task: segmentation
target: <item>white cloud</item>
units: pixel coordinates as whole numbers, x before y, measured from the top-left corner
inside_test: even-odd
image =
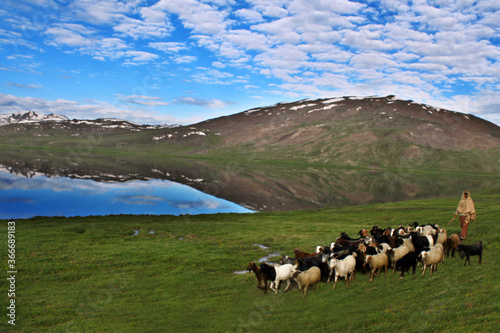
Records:
[[[233,103],[225,102],[220,100],[214,99],[209,100],[191,97],[180,97],[176,99],[175,99],[173,103],[178,104],[184,104],[201,106],[214,109],[216,109],[223,108]]]
[[[0,26],[0,48],[15,50],[6,55],[9,65],[4,67],[12,70],[27,69],[40,75],[43,64],[37,60],[42,48],[59,48],[61,54],[82,55],[102,61],[108,61],[129,66],[156,65],[178,78],[178,72],[186,73],[184,83],[236,85],[241,92],[245,86],[271,87],[259,94],[275,93],[301,96],[328,94],[332,96],[360,94],[406,94],[406,99],[429,100],[457,105],[455,96],[464,96],[463,85],[470,90],[470,96],[479,96],[483,91],[498,91],[500,72],[500,50],[497,35],[500,20],[499,1],[487,0],[478,1],[468,0],[451,1],[437,0],[402,1],[390,0],[357,1],[339,0],[250,0],[243,2],[219,0],[160,0],[154,4],[141,0],[124,1],[114,0],[78,0],[61,7],[51,1],[23,2],[0,10],[5,19]],[[137,98],[135,105],[145,105],[149,102],[163,102]],[[34,20],[34,13],[48,13],[39,20]],[[469,102],[470,107],[482,108],[483,103]],[[212,99],[205,96],[199,100],[208,101]],[[26,55],[34,58],[23,58],[18,55]],[[23,80],[8,79],[13,83]]]
[[[183,23],[184,27],[191,30],[196,33],[209,34],[215,34],[224,31],[227,25],[226,18],[228,12],[207,4],[205,4],[195,0],[161,0],[150,8],[168,13],[177,15]]]
[[[187,50],[187,46],[183,43],[179,42],[150,42],[148,45],[149,47],[157,49],[167,53],[178,53],[178,52],[183,50]]]
[[[174,62],[178,64],[184,64],[191,63],[197,60],[197,57],[193,56],[185,55],[184,56],[180,55],[176,55],[171,58],[173,61]]]
[[[41,84],[21,84],[17,83],[7,82],[8,85],[18,88],[23,89],[39,89],[43,87]]]
[[[262,14],[257,11],[244,8],[240,9],[235,12],[235,15],[242,19],[246,22],[250,23],[254,23],[263,21],[263,19]]]
[[[169,104],[168,102],[164,102],[161,97],[151,96],[136,95],[132,95],[130,96],[118,96],[120,102],[130,104],[134,104],[144,106],[154,107],[159,106],[164,106]]]
[[[123,17],[118,24],[113,26],[114,31],[119,32],[121,36],[126,37],[128,36],[134,39],[142,38],[143,39],[162,38],[170,34],[171,29],[170,25],[164,22],[155,22],[157,21],[150,22],[132,18],[128,17]]]

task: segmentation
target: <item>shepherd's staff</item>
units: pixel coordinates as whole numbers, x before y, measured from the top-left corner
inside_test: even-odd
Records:
[[[451,224],[451,222],[456,218],[456,214],[453,218],[447,225]]]

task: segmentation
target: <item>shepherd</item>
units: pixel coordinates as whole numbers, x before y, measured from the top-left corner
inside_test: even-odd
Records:
[[[461,240],[466,239],[468,232],[468,227],[470,222],[476,220],[476,213],[473,201],[470,195],[470,191],[464,191],[461,198],[456,211],[453,220],[460,213],[460,220],[459,218],[461,229],[460,238]]]

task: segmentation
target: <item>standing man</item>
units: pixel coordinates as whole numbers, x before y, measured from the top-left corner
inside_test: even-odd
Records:
[[[469,191],[464,191],[463,193],[455,214],[455,218],[460,213],[460,224],[461,228],[460,239],[462,240],[467,237],[468,228],[470,221],[475,221],[476,217],[476,213],[473,201],[471,197]]]

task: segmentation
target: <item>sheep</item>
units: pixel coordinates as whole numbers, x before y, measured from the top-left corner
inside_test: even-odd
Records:
[[[437,239],[435,240],[435,244],[440,244],[444,245],[448,237],[447,236],[446,232],[439,232],[437,235]]]
[[[423,275],[424,275],[427,267],[430,266],[430,270],[431,274],[437,270],[437,267],[438,263],[442,262],[443,252],[442,248],[438,247],[431,247],[430,250],[426,251],[422,251],[419,256],[420,257],[423,264],[422,276]]]
[[[460,242],[460,236],[457,234],[453,234],[449,236],[444,244],[443,243],[444,247],[445,254],[448,258],[450,255],[450,250],[451,252],[451,256],[453,257],[455,256],[455,252],[457,249]]]
[[[381,254],[373,255],[367,255],[365,259],[365,263],[364,266],[368,264],[371,270],[371,275],[369,281],[373,281],[373,277],[379,275],[381,269],[385,267],[385,275],[387,275],[387,269],[389,261],[388,257],[386,253],[379,253]],[[378,272],[375,276],[375,270],[378,270]]]
[[[393,274],[395,271],[396,267],[395,265],[396,261],[400,259],[409,252],[410,252],[408,247],[407,246],[403,244],[396,248],[388,249],[387,253],[393,266]]]
[[[466,259],[464,265],[465,267],[468,261],[470,266],[470,256],[474,256],[475,255],[479,256],[479,264],[481,264],[482,255],[483,247],[482,241],[477,242],[471,245],[458,244],[458,251],[460,251],[461,255],[462,259],[463,258],[462,253],[466,256]]]
[[[392,248],[388,245],[390,244],[384,243],[380,243],[377,248],[379,254],[380,253],[385,253],[390,249]]]
[[[293,272],[293,276],[299,287],[299,290],[302,290],[304,298],[305,297],[309,286],[313,286],[315,290],[317,285],[321,282],[321,270],[315,266],[303,272],[297,270]]]
[[[265,273],[260,272],[260,270],[255,263],[256,262],[250,262],[247,268],[247,270],[252,271],[254,272],[258,282],[257,288],[264,290],[265,294],[267,291],[267,283],[269,278],[267,274]]]
[[[356,258],[358,254],[354,253],[348,256],[341,260],[337,259],[330,259],[330,266],[332,273],[335,268],[335,281],[332,289],[336,288],[336,284],[339,277],[344,277],[346,282],[346,288],[349,284],[349,280],[353,280],[354,276],[354,272],[356,264]],[[329,283],[330,279],[329,277],[328,281]]]
[[[411,239],[412,238],[402,238],[402,240],[403,244],[407,246],[409,250],[409,252],[415,252],[416,250],[414,245]]]
[[[420,236],[435,235],[437,232],[438,228],[434,225],[426,225],[424,226],[420,226],[416,228],[416,229]]]

